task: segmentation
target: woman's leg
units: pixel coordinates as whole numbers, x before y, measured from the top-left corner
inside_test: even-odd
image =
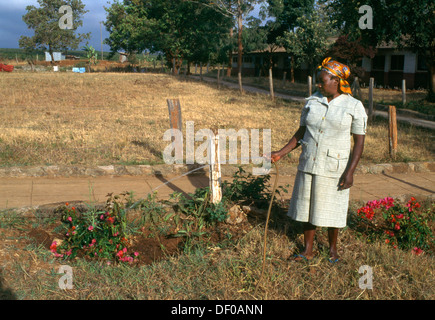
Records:
[[[304,250],[301,254],[308,259],[314,258],[313,257],[313,245],[316,228],[315,226],[308,222],[303,224],[304,226],[304,240],[305,248]]]
[[[338,233],[339,229],[337,228],[329,227],[328,230],[328,235],[330,250],[330,257],[333,261],[334,260],[338,259],[337,244]]]

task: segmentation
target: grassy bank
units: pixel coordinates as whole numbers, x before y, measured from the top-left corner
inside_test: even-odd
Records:
[[[339,245],[340,262],[332,265],[328,260],[328,238],[326,229],[319,229],[315,241],[315,258],[307,262],[294,261],[291,257],[303,248],[303,239],[300,225],[289,220],[283,212],[274,212],[268,232],[266,269],[257,291],[255,289],[261,273],[264,229],[264,218],[258,219],[248,215],[248,222],[235,227],[223,223],[219,227],[223,236],[220,240],[205,235],[200,238],[190,237],[176,251],[163,255],[160,260],[145,264],[109,263],[105,260],[77,258],[71,261],[57,260],[49,250],[53,237],[60,237],[59,218],[42,218],[25,219],[10,212],[6,215],[3,211],[0,215],[0,298],[7,299],[153,299],[200,299],[223,300],[265,299],[280,300],[357,299],[415,300],[435,298],[435,281],[433,252],[417,255],[408,250],[396,249],[382,241],[370,240],[363,236],[352,223],[340,232]],[[61,265],[71,266],[73,274],[71,290],[59,289],[59,281],[63,274],[58,272]],[[363,274],[359,272],[361,266],[369,266],[373,273],[373,289],[360,288],[360,280]],[[350,213],[350,222],[355,221],[356,209],[361,204],[353,203]],[[163,218],[154,227],[153,231],[164,232]],[[433,204],[426,203],[423,210],[431,210],[433,220]],[[137,230],[134,237],[138,237],[144,232],[143,228]],[[147,232],[147,242],[156,239]],[[169,246],[165,243],[160,246]]]

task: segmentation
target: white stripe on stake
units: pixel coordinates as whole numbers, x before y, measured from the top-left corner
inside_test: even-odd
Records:
[[[222,198],[221,181],[221,168],[219,158],[219,135],[215,135],[214,137],[210,135],[209,140],[211,145],[209,151],[210,149],[210,175],[209,180],[210,178],[211,202],[214,204],[221,202]]]

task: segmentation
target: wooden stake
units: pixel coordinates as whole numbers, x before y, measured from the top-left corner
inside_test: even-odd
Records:
[[[396,110],[395,106],[390,105],[389,108],[389,148],[390,156],[394,159],[395,159],[397,150],[397,142],[398,144],[397,137],[397,127]]]
[[[218,90],[220,87],[220,65],[218,65],[217,72],[217,78]]]
[[[202,70],[203,66],[201,61],[200,66],[200,81],[203,81],[203,74]]]
[[[170,126],[172,130],[176,130],[177,129],[181,131],[182,130],[182,126],[181,107],[179,99],[167,99],[167,100],[169,115]],[[172,141],[179,145],[175,145],[175,150],[183,150],[183,141],[179,141],[179,140],[174,138],[176,134],[172,134]]]
[[[402,81],[402,103],[404,107],[406,103],[406,81],[404,78]]]
[[[354,81],[351,87],[352,92],[354,97],[358,99],[358,100],[362,100],[362,96],[360,86],[358,77],[355,77]]]
[[[171,129],[177,129],[182,130],[181,106],[179,99],[167,99],[168,108],[169,112],[170,122]]]
[[[269,83],[271,99],[274,101],[275,98],[274,95],[273,81],[272,68],[269,68]]]
[[[373,96],[374,82],[374,78],[372,77],[370,78],[369,87],[369,104],[368,117],[369,121],[372,121],[373,119]]]
[[[312,77],[310,76],[308,76],[308,81],[307,79],[308,83],[308,96],[311,96],[312,94]]]
[[[210,136],[209,140],[211,145],[209,151],[210,149],[210,173],[209,177],[211,194],[211,201],[214,205],[222,201],[221,177],[221,169],[219,155],[219,135]]]

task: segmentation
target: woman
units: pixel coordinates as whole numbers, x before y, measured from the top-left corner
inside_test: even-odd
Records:
[[[304,238],[305,250],[300,254],[295,256],[295,260],[308,260],[313,258],[313,243],[316,227],[328,227],[329,251],[329,262],[338,262],[337,242],[338,230],[346,226],[346,222],[349,199],[349,189],[353,184],[353,175],[363,151],[367,120],[366,112],[361,102],[353,97],[347,79],[350,74],[350,68],[327,57],[318,68],[317,81],[318,90],[311,96],[307,98],[307,102],[302,111],[299,129],[285,146],[280,150],[271,153],[271,161],[276,162],[301,144],[302,149],[288,214],[294,220],[303,222],[304,228]],[[350,154],[352,134],[355,146]]]

